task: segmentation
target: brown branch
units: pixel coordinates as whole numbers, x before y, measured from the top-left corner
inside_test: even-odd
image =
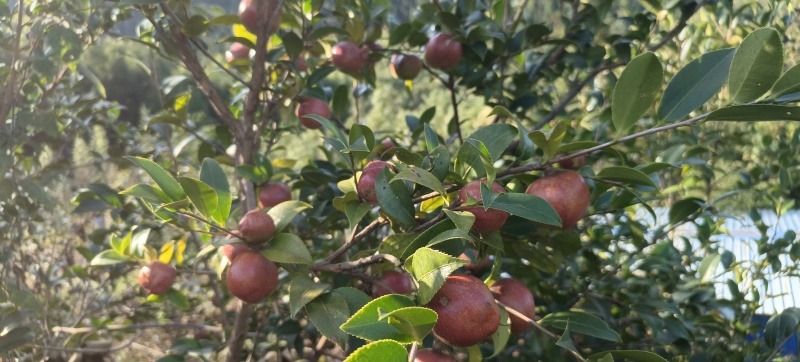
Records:
[[[509,314],[513,315],[530,324],[537,329],[552,339],[558,341],[560,337],[545,328],[538,323],[534,320],[528,317],[522,313],[512,308],[497,300],[495,300],[497,304],[505,309]],[[575,357],[580,361],[586,362],[588,361],[579,354],[574,351],[567,349]]]
[[[346,252],[354,245],[374,230],[388,222],[382,218],[377,218],[363,229],[361,232],[355,233],[355,229],[350,239],[338,249],[325,258],[323,263],[330,263],[337,259]]]
[[[451,103],[453,108],[454,115],[453,118],[455,124],[456,132],[461,145],[463,143],[463,139],[460,122],[458,110],[458,102],[456,96],[455,85],[455,81],[453,76],[451,75],[448,80],[447,84],[450,94]]]
[[[121,325],[109,325],[101,327],[82,327],[78,328],[58,326],[52,328],[53,333],[79,334],[88,333],[92,333],[100,331],[114,331],[133,330],[156,329],[163,329],[167,330],[176,329],[189,329],[202,330],[217,333],[224,333],[223,328],[201,324],[183,323],[168,323],[166,324],[143,324]]]
[[[17,61],[19,60],[20,52],[23,23],[23,14],[25,10],[25,4],[24,0],[19,0],[17,5],[18,9],[18,21],[15,33],[14,46],[10,66],[10,74],[8,83],[6,85],[5,93],[0,104],[0,130],[4,126],[6,117],[10,111],[14,106],[17,95],[16,79],[18,74]]]
[[[356,260],[334,264],[330,264],[322,263],[311,266],[310,269],[314,271],[320,271],[338,273],[343,271],[347,271],[360,268],[369,265],[380,263],[386,261],[392,262],[396,266],[402,265],[402,262],[394,256],[387,254],[376,254]]]

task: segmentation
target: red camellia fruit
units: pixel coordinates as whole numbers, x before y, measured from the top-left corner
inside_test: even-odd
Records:
[[[238,230],[241,234],[242,238],[249,243],[254,244],[260,244],[266,242],[272,238],[276,230],[273,218],[261,209],[255,209],[248,212],[240,221],[238,226]]]
[[[332,49],[332,62],[340,71],[350,74],[355,73],[361,70],[366,63],[366,59],[369,53],[369,49],[363,49],[352,43],[347,41],[343,41],[336,44]]]
[[[261,300],[270,294],[276,289],[278,282],[277,266],[260,253],[254,252],[246,252],[235,258],[227,272],[226,279],[228,290],[235,296],[241,300],[250,303],[255,303]]]
[[[238,59],[245,59],[249,58],[250,48],[240,43],[232,43],[229,49],[226,53],[226,57],[225,58],[227,63],[230,63]]]
[[[474,249],[466,249],[458,258],[468,261],[464,266],[465,268],[474,274],[478,275],[483,273],[491,264],[491,260],[489,255],[485,255],[484,258],[479,261],[477,259],[478,255],[478,251]],[[476,263],[472,264],[474,260]]]
[[[378,174],[382,172],[384,168],[389,167],[394,171],[394,167],[384,161],[377,160],[369,162],[362,172],[357,184],[358,188],[358,193],[362,200],[374,205],[378,205],[377,194],[375,188],[375,184]]]
[[[500,325],[500,311],[489,288],[479,279],[470,275],[451,275],[426,306],[438,313],[438,319],[433,329],[434,335],[447,344],[457,347],[467,347],[477,344],[493,334]]]
[[[311,118],[305,116],[312,115],[317,115],[330,120],[331,113],[327,102],[313,97],[309,97],[304,99],[299,103],[295,113],[302,125],[310,129],[317,129],[323,126],[321,123]]]
[[[243,243],[239,242],[235,242],[226,244],[221,247],[223,253],[229,261],[233,261],[237,256],[245,252],[251,251],[251,248]],[[233,235],[228,235],[227,240],[238,239],[241,233],[237,230],[233,230]]]
[[[418,349],[415,356],[414,362],[456,362],[455,358],[449,355],[442,352],[431,349]]]
[[[372,291],[374,296],[378,297],[389,294],[411,294],[413,291],[412,281],[408,275],[402,272],[396,271],[387,271],[382,276],[380,280],[380,284],[374,284]]]
[[[263,208],[266,207],[273,207],[283,202],[291,200],[292,196],[291,191],[286,184],[279,182],[267,182],[266,184],[262,185],[259,194],[259,207]]]
[[[577,170],[581,168],[585,165],[585,154],[580,156],[568,159],[558,162],[558,165],[562,168],[568,169]]]
[[[163,263],[159,261],[154,261],[148,265],[141,268],[138,277],[138,282],[148,293],[158,295],[166,293],[170,289],[176,278],[177,273],[175,268],[168,264]]]
[[[450,70],[460,63],[462,55],[462,44],[454,40],[452,35],[444,33],[439,33],[430,39],[426,46],[424,53],[424,57],[427,64],[432,67],[446,71]]]
[[[486,210],[481,206],[464,208],[475,216],[475,221],[471,229],[476,232],[486,233],[499,230],[504,225],[510,214],[502,210],[490,209]],[[481,189],[481,183],[486,184],[487,180],[484,179],[471,182],[464,186],[458,193],[457,202],[462,205],[468,201],[468,196],[479,201],[482,200]],[[493,193],[500,193],[505,192],[504,187],[495,181],[491,187]]]
[[[533,295],[525,284],[515,279],[509,278],[502,278],[497,280],[491,285],[490,289],[497,297],[496,299],[508,307],[521,313],[531,319],[535,319],[535,304]],[[511,333],[522,333],[531,327],[530,323],[514,315],[509,313],[511,321]]]
[[[422,68],[422,63],[421,59],[414,55],[406,54],[396,54],[391,57],[390,68],[391,73],[396,79],[411,80],[417,77]]]
[[[256,34],[262,21],[272,21],[269,31],[270,33],[275,33],[280,27],[282,14],[282,10],[280,7],[281,2],[276,0],[266,0],[261,3],[269,7],[267,11],[268,17],[264,19],[259,18],[255,2],[251,0],[242,0],[239,5],[238,11],[242,25],[251,33]]]
[[[547,201],[555,210],[560,217],[562,222],[562,230],[573,228],[584,215],[588,209],[590,201],[590,192],[581,175],[575,171],[569,170],[558,171],[534,181],[527,189],[526,193],[537,196]]]

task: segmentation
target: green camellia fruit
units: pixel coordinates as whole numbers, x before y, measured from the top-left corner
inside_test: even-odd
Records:
[[[588,209],[590,201],[590,192],[581,175],[575,171],[569,170],[558,171],[534,181],[527,189],[526,193],[540,197],[549,203],[555,210],[561,219],[562,223],[562,230],[573,228],[584,215]]]
[[[425,48],[424,55],[424,59],[429,66],[446,71],[453,69],[460,63],[462,56],[462,44],[454,40],[452,35],[444,33],[438,33],[430,39]]]
[[[504,225],[510,214],[502,210],[490,209],[486,210],[481,206],[464,208],[475,216],[475,220],[472,226],[471,230],[477,232],[486,233],[499,230]],[[458,193],[457,202],[462,205],[468,201],[468,196],[479,201],[482,200],[481,189],[481,183],[486,184],[487,180],[477,180],[469,183],[463,187]],[[495,181],[491,187],[493,193],[500,193],[505,192],[504,187]]]
[[[307,97],[299,103],[295,113],[302,125],[310,129],[318,129],[323,126],[321,123],[307,116],[310,115],[317,115],[330,120],[331,113],[327,102],[313,97]]]
[[[477,344],[493,334],[500,325],[500,311],[489,288],[479,279],[470,275],[451,275],[446,280],[444,284],[426,306],[438,313],[438,320],[433,329],[434,335],[447,344],[457,347],[467,347]]]
[[[531,292],[525,284],[515,279],[509,278],[502,278],[497,280],[491,285],[490,289],[497,297],[496,299],[508,307],[521,313],[531,319],[535,319],[535,305],[534,298]],[[511,333],[522,333],[531,327],[531,324],[517,316],[510,314],[511,324]]]
[[[238,230],[244,240],[251,244],[261,244],[270,240],[273,236],[276,230],[273,218],[261,209],[256,209],[248,212],[240,221],[238,226]]]
[[[138,282],[148,293],[158,295],[163,294],[170,290],[176,278],[177,273],[175,268],[168,264],[163,263],[159,261],[154,261],[148,265],[141,268],[138,277]]]
[[[232,262],[227,272],[226,279],[228,290],[235,296],[241,300],[250,303],[255,303],[261,300],[270,294],[276,289],[278,282],[277,266],[260,253],[250,251],[243,253],[236,257]]]

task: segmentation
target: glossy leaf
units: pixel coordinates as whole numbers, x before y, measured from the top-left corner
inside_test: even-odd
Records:
[[[800,92],[800,62],[791,68],[782,75],[775,84],[772,89],[769,98],[772,99],[778,98],[784,95]]]
[[[408,357],[408,353],[405,347],[399,343],[391,340],[381,340],[370,343],[355,350],[344,362],[401,362],[407,362]]]
[[[288,233],[281,233],[274,236],[272,240],[265,247],[262,252],[267,258],[275,262],[281,263],[300,264],[312,264],[313,260],[309,251],[306,245],[297,235]]]
[[[128,156],[124,157],[138,166],[145,170],[156,183],[172,201],[178,201],[184,199],[186,196],[180,184],[176,180],[176,179],[160,166],[154,162],[144,158]]]
[[[330,340],[343,348],[347,339],[347,334],[339,327],[348,320],[350,314],[347,302],[343,296],[332,293],[328,293],[319,297],[308,303],[305,307],[308,317],[317,329]]]
[[[276,233],[281,231],[299,214],[305,210],[312,208],[311,205],[301,201],[291,200],[279,204],[269,209],[267,212],[272,218],[276,226]]]
[[[174,288],[168,290],[165,294],[166,299],[175,307],[179,309],[184,311],[189,310],[191,306],[187,297],[182,293]]]
[[[621,74],[615,86],[612,98],[612,121],[618,132],[623,133],[633,126],[651,106],[658,92],[661,88],[663,73],[663,68],[657,57],[651,51],[638,56],[630,61]]]
[[[409,167],[400,172],[392,178],[392,183],[401,180],[409,181],[426,187],[434,191],[438,192],[441,197],[445,199],[447,194],[442,184],[436,176],[425,170],[417,167]]]
[[[419,284],[418,293],[418,299],[420,304],[427,304],[444,283],[447,277],[457,269],[466,264],[466,260],[460,259],[426,247],[421,247],[410,258],[406,260],[406,269],[410,271]]]
[[[111,265],[126,262],[130,260],[130,258],[112,249],[108,249],[101,252],[94,257],[91,261],[90,265],[95,266],[100,266]]]
[[[566,329],[568,323],[571,331],[614,342],[621,342],[620,336],[613,330],[601,319],[589,313],[574,311],[563,311],[549,314],[540,320],[540,324],[544,326],[551,326],[562,330]]]
[[[771,105],[762,105],[754,104],[752,105],[737,105],[719,109],[710,113],[706,120],[723,121],[800,121],[800,107],[793,106]]]
[[[763,28],[754,31],[745,37],[735,54],[730,69],[729,91],[732,102],[743,103],[755,101],[768,91],[775,83],[781,75],[783,67],[783,48],[780,34],[773,28]]]
[[[636,185],[646,186],[654,188],[658,188],[657,187],[650,177],[638,170],[626,167],[616,166],[607,167],[600,171],[594,178],[604,180]]]
[[[305,276],[295,276],[289,284],[289,300],[291,316],[295,316],[305,305],[321,295],[329,291],[331,285],[324,283],[318,283]]]
[[[658,109],[658,116],[663,122],[672,123],[680,120],[694,110],[700,107],[718,93],[727,80],[732,60],[736,50],[731,48],[714,51],[703,55],[695,59],[682,68],[672,79],[667,86]]]
[[[404,308],[415,306],[415,302],[408,297],[396,294],[389,294],[375,299],[367,304],[341,325],[341,329],[354,336],[370,341],[385,339],[390,339],[405,344],[411,343],[415,341],[414,337],[399,330],[390,324],[385,318],[381,318],[381,313],[387,313]]]
[[[205,183],[197,179],[185,177],[179,177],[178,180],[189,198],[199,213],[209,219],[213,217],[216,211],[218,202],[218,196],[214,189]]]
[[[666,359],[652,352],[639,350],[617,350],[615,351],[607,351],[594,354],[589,356],[588,361],[592,362],[597,361],[601,361],[608,360],[605,358],[612,357],[609,359],[613,362],[614,358],[619,358],[627,361],[642,362],[669,362]]]
[[[232,201],[232,197],[229,183],[226,174],[221,167],[218,162],[210,158],[205,158],[202,164],[200,174],[200,180],[212,188],[217,193],[217,207],[212,216],[219,224],[224,225],[230,213]]]
[[[498,196],[491,204],[491,208],[505,211],[513,215],[529,220],[543,224],[557,226],[561,227],[561,220],[553,207],[542,198],[524,193],[506,193]]]
[[[125,190],[120,192],[120,194],[125,195],[141,198],[146,201],[155,204],[165,204],[171,202],[171,200],[167,194],[163,192],[160,188],[151,185],[145,184],[137,184]]]
[[[415,211],[410,192],[404,183],[400,182],[396,182],[390,183],[389,181],[392,177],[392,175],[388,167],[376,176],[375,189],[377,195],[377,199],[382,211],[393,221],[402,225],[413,225],[415,221]]]
[[[411,337],[417,342],[422,343],[422,341],[431,331],[437,322],[438,316],[436,312],[428,308],[412,306],[414,307],[401,308],[390,312],[385,312],[379,309],[379,318],[386,321],[399,331]]]
[[[511,333],[511,322],[509,314],[505,308],[499,308],[500,312],[500,324],[497,330],[492,335],[492,339],[493,343],[494,353],[486,358],[489,359],[498,355],[503,352],[509,340]],[[494,261],[498,263],[498,260]]]
[[[546,132],[537,130],[528,134],[528,138],[538,147],[544,151],[544,160],[548,160],[553,158],[558,153],[558,149],[567,130],[567,124],[564,122],[558,122],[552,129]]]

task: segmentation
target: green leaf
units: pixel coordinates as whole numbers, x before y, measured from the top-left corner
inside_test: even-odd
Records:
[[[658,14],[661,9],[661,5],[659,0],[637,0],[642,7],[643,7],[650,12],[654,14]]]
[[[775,83],[781,75],[783,67],[783,49],[780,34],[773,28],[763,28],[754,31],[745,37],[735,54],[730,68],[729,91],[731,100],[736,103],[745,103],[755,101],[769,90]]]
[[[112,249],[108,249],[101,252],[94,257],[91,261],[90,266],[100,266],[111,265],[126,262],[131,260],[130,258]]]
[[[558,346],[576,353],[579,353],[577,349],[574,345],[571,338],[570,329],[570,324],[568,319],[564,331],[556,343]]]
[[[767,322],[764,331],[764,340],[768,346],[774,348],[780,345],[787,338],[797,332],[798,328],[800,325],[800,309],[792,307],[793,308],[788,308],[779,314],[772,316]]]
[[[120,192],[120,194],[130,196],[137,197],[141,198],[146,201],[155,204],[165,204],[171,202],[170,198],[159,188],[151,185],[143,184],[137,184],[125,190]]]
[[[704,257],[698,269],[698,272],[701,282],[708,282],[712,281],[717,272],[717,268],[721,262],[721,254],[717,253],[712,253]]]
[[[510,317],[508,313],[505,308],[499,308],[500,312],[500,324],[497,330],[492,335],[494,353],[486,359],[490,359],[498,355],[503,352],[507,344],[510,337],[511,331],[511,322]],[[494,262],[499,262],[499,259]]]
[[[153,5],[158,4],[162,1],[158,0],[122,0],[119,5],[121,6],[130,5]]]
[[[182,32],[190,38],[194,38],[200,36],[210,28],[208,21],[204,16],[198,15],[193,15],[192,17],[185,21],[182,27]]]
[[[415,340],[412,336],[405,333],[392,326],[388,321],[380,316],[381,312],[388,313],[402,308],[415,307],[414,301],[405,296],[397,294],[389,294],[378,298],[370,302],[363,307],[344,323],[341,325],[341,329],[351,335],[370,341],[385,339],[390,339],[405,344],[414,342]]]
[[[671,207],[669,213],[669,221],[671,225],[674,225],[685,220],[690,216],[701,211],[704,207],[705,203],[702,199],[696,198],[687,198],[675,202]]]
[[[354,314],[362,308],[372,300],[372,298],[362,291],[351,287],[339,287],[341,288],[334,289],[332,293],[338,294],[345,298],[347,302],[350,309],[350,313]]]
[[[426,187],[438,193],[445,200],[445,204],[449,205],[446,199],[447,194],[442,184],[436,176],[421,168],[411,166],[401,171],[391,179],[391,183],[400,180],[409,181]]]
[[[621,342],[621,337],[602,320],[594,315],[583,312],[573,311],[565,311],[550,314],[541,319],[539,323],[544,326],[550,326],[564,330],[568,323],[571,331],[581,333],[590,336],[615,342]]]
[[[316,328],[327,338],[343,348],[347,339],[347,334],[339,327],[348,320],[349,314],[349,310],[347,302],[340,294],[328,293],[317,297],[305,306],[306,311],[309,318]]]
[[[216,210],[212,214],[213,218],[221,225],[225,225],[227,218],[229,217],[232,203],[232,197],[227,176],[217,161],[210,158],[205,158],[202,164],[200,174],[200,180],[210,186],[216,193],[218,198]]]
[[[506,124],[494,124],[482,127],[470,134],[467,138],[480,141],[486,148],[491,158],[491,162],[497,161],[502,156],[503,152],[514,140],[517,137],[518,133],[517,129],[513,126]]]
[[[479,140],[467,138],[460,148],[457,154],[455,163],[457,172],[464,178],[468,175],[470,171],[474,170],[478,178],[486,177],[493,179],[496,172],[493,166],[490,152],[486,146]]]
[[[539,131],[534,131],[528,134],[528,139],[532,141],[532,143],[543,150],[544,154],[544,161],[549,160],[558,154],[559,147],[567,130],[567,123],[562,121],[557,123],[549,132]]]
[[[536,196],[524,193],[506,193],[498,196],[492,203],[490,208],[506,211],[512,215],[518,216],[538,223],[560,227],[561,225],[561,219],[553,208],[548,202],[541,198]]]
[[[251,165],[242,165],[236,167],[237,173],[244,178],[249,181],[256,184],[262,184],[270,180],[270,175],[266,169],[257,166]]]
[[[283,32],[282,41],[287,54],[290,59],[296,59],[300,55],[303,50],[304,46],[303,41],[294,31],[288,31],[284,33]]]
[[[771,90],[770,99],[774,99],[784,95],[800,92],[800,62],[791,68],[780,77]]]
[[[140,157],[126,156],[125,158],[134,163],[146,171],[161,189],[164,191],[171,201],[176,201],[183,200],[186,196],[180,184],[165,170],[160,166],[154,162]]]
[[[631,60],[621,74],[615,86],[612,98],[612,121],[617,131],[621,133],[626,131],[633,126],[646,111],[650,108],[657,93],[661,88],[663,73],[662,65],[656,56],[651,52],[646,52]]]
[[[469,362],[479,362],[483,361],[483,358],[481,349],[479,344],[478,344],[471,346],[467,347],[468,361]]]
[[[313,260],[309,251],[305,243],[297,235],[286,233],[281,233],[274,236],[272,240],[265,247],[262,252],[267,258],[275,262],[281,263],[300,264],[312,264]]]
[[[412,28],[411,24],[407,23],[402,23],[391,30],[389,38],[389,46],[395,45],[401,42],[406,39],[411,32]]]
[[[331,65],[325,66],[318,68],[312,73],[309,76],[306,81],[306,87],[311,88],[326,78],[327,76],[336,71],[335,67]]]
[[[706,120],[724,121],[800,121],[800,107],[776,105],[762,105],[755,104],[751,105],[737,105],[719,109],[710,113]]]
[[[638,362],[667,362],[669,361],[652,352],[637,350],[618,350],[616,351],[607,351],[594,354],[589,356],[588,360],[593,362],[596,361],[603,361],[608,356],[613,357],[609,360],[613,362],[613,358],[618,358]]]
[[[298,312],[310,302],[321,295],[329,291],[331,285],[324,283],[318,283],[305,276],[298,276],[293,278],[289,285],[289,299],[291,316],[295,316]]]
[[[447,277],[460,267],[466,264],[466,260],[460,259],[426,247],[421,247],[410,258],[406,260],[406,267],[412,274],[419,284],[418,293],[418,297],[419,303],[423,305],[429,302],[444,283]]]
[[[344,120],[346,113],[350,107],[349,101],[350,91],[347,85],[340,85],[334,90],[332,98],[332,105],[331,109],[334,115],[339,119]]]
[[[17,327],[0,337],[0,354],[6,354],[34,341],[36,337],[35,333],[28,327]]]
[[[371,209],[371,205],[362,203],[356,200],[351,200],[346,202],[345,207],[345,213],[348,219],[349,224],[350,228],[354,228],[360,221]]]
[[[309,204],[301,201],[291,200],[279,204],[269,209],[267,212],[272,218],[276,226],[276,232],[282,231],[298,214],[307,209],[311,209],[313,207]]]
[[[200,214],[201,214],[207,218],[213,218],[217,208],[218,200],[217,194],[213,188],[201,181],[193,178],[183,177],[179,177],[178,180],[189,198]]]
[[[139,259],[144,258],[146,250],[146,243],[149,237],[151,229],[149,227],[144,229],[135,229],[130,232],[132,234],[130,248],[131,252],[131,256]]]
[[[663,121],[669,123],[676,122],[704,104],[715,95],[716,95],[727,80],[732,60],[736,49],[730,48],[715,51],[705,54],[693,60],[681,69],[672,79],[667,86],[658,109],[658,117]]]
[[[381,340],[370,343],[355,350],[344,362],[406,362],[408,357],[408,353],[405,348],[400,343],[390,340]]]
[[[129,232],[124,239],[112,234],[111,238],[110,243],[113,249],[114,250],[121,255],[127,255],[128,251],[131,241],[131,236]]]
[[[389,254],[401,259],[405,251],[419,235],[419,233],[400,233],[398,234],[391,234],[384,239],[379,246],[379,252],[383,254]],[[423,244],[419,246],[425,245]]]
[[[439,145],[430,153],[426,157],[427,160],[430,160],[431,166],[431,172],[437,179],[441,181],[445,179],[447,175],[450,171],[451,165],[450,155],[449,151],[445,145]]]
[[[170,288],[165,295],[167,299],[172,305],[181,310],[190,310],[190,304],[187,297],[182,293],[174,288]]]
[[[619,166],[614,166],[610,167],[607,167],[600,171],[594,178],[604,180],[636,185],[649,186],[647,187],[657,188],[657,187],[650,177],[638,170],[631,168]]]
[[[470,212],[462,211],[453,211],[444,209],[445,214],[450,218],[458,229],[466,232],[470,231],[473,224],[474,224],[475,218],[474,214]]]
[[[422,343],[422,340],[428,335],[435,325],[438,319],[437,313],[428,308],[413,306],[399,309],[386,313],[379,308],[380,320],[387,320],[390,325],[394,327],[399,331],[411,337],[417,342]]]
[[[324,128],[330,131],[334,136],[334,138],[324,138],[338,151],[343,153],[348,147],[349,141],[341,129],[340,129],[332,122],[325,118],[314,114],[312,114],[305,117],[310,118],[322,124]]]
[[[377,199],[382,211],[393,221],[399,224],[409,226],[415,224],[415,212],[410,192],[404,183],[400,182],[396,183],[390,183],[391,173],[388,167],[376,176],[375,188]]]

